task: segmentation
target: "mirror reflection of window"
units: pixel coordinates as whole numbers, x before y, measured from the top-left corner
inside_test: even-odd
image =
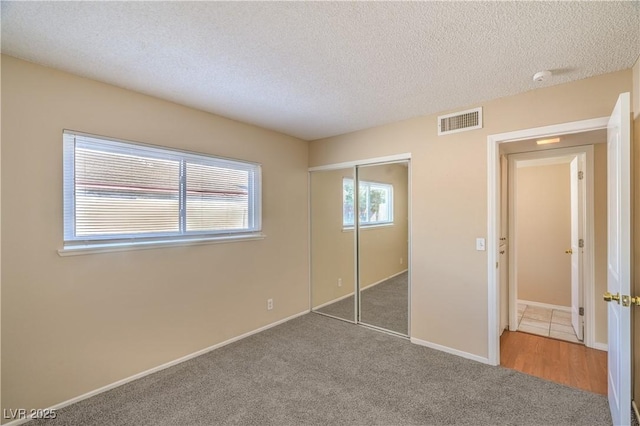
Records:
[[[393,224],[393,188],[392,184],[361,181],[359,183],[359,204],[358,209],[359,221],[362,226],[372,225]],[[354,227],[354,222],[355,211],[354,204],[354,183],[353,179],[343,178],[343,227]]]

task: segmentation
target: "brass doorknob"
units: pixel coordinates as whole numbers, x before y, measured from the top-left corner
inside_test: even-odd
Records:
[[[631,305],[640,306],[640,296],[636,297],[631,297]]]
[[[617,293],[615,295],[608,292],[605,292],[603,296],[604,301],[608,302],[615,301],[619,304],[620,302],[620,295],[621,294]]]
[[[567,254],[571,254],[573,253],[572,249],[567,249],[569,250],[565,250],[566,255]]]

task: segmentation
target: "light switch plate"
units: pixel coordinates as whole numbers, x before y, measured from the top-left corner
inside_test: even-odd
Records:
[[[476,241],[476,250],[479,251],[485,251],[485,239],[483,238],[477,238]]]

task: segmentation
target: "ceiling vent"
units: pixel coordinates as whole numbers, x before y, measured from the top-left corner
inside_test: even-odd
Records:
[[[440,116],[438,118],[438,135],[444,135],[482,128],[482,107]]]

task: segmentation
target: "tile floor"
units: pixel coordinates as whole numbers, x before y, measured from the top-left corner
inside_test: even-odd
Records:
[[[571,323],[571,313],[564,311],[527,305],[525,304],[518,304],[518,331],[554,338],[576,343],[583,343],[577,339]]]

